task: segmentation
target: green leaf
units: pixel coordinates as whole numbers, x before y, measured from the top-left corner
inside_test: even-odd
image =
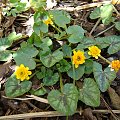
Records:
[[[72,53],[71,47],[70,47],[66,44],[65,43],[62,47],[62,50],[64,54],[64,56],[69,56],[70,57]]]
[[[56,24],[60,27],[61,27],[65,28],[67,23],[68,25],[70,22],[70,16],[68,15],[69,14],[64,11],[54,10],[52,11],[50,11],[50,15],[53,15],[53,19],[55,23]]]
[[[45,77],[46,71],[46,70],[44,66],[41,66],[41,71],[37,72],[36,75],[38,79],[41,79]]]
[[[113,54],[119,51],[120,49],[120,36],[116,36],[115,35],[111,36],[108,36],[108,38],[110,45],[108,49],[108,53],[111,54]]]
[[[71,25],[73,26],[69,26],[67,30],[67,34],[70,34],[70,37],[68,39],[69,42],[72,43],[77,43],[81,41],[83,39],[85,31],[84,30],[81,26],[75,25]]]
[[[103,24],[108,25],[112,20],[112,19],[113,5],[111,4],[106,4],[108,5],[104,5],[100,7],[101,16],[102,22]]]
[[[10,51],[6,50],[4,51],[0,51],[0,61],[7,61],[12,59],[12,55]]]
[[[5,92],[7,97],[11,97],[12,98],[23,95],[24,94],[29,91],[32,85],[32,82],[30,81],[25,81],[21,82],[18,80],[16,78],[13,74],[11,77],[9,77],[5,85]]]
[[[115,22],[115,28],[120,31],[120,22]]]
[[[99,37],[95,39],[96,41],[96,45],[99,46],[100,50],[101,49],[108,47],[110,45],[110,41],[108,37]]]
[[[79,65],[79,67],[78,68],[74,68],[74,72],[73,69],[73,67],[71,67],[71,69],[67,72],[68,76],[76,80],[78,80],[82,77],[84,73],[85,67],[84,65]]]
[[[96,107],[100,105],[100,92],[96,83],[93,79],[89,78],[88,78],[84,79],[84,81],[83,88],[81,89],[79,89],[79,100],[80,100],[86,104],[87,105],[91,106]]]
[[[38,96],[45,95],[47,92],[45,88],[39,88],[41,89],[33,90],[34,89],[30,90],[31,95],[32,94]]]
[[[105,68],[104,72],[102,69],[102,65],[96,62],[94,62],[93,65],[93,69],[94,77],[98,85],[100,90],[103,92],[105,92],[109,87],[111,82],[116,78],[116,74],[115,71],[111,71],[110,68],[110,67]]]
[[[36,66],[36,64],[34,60],[33,61],[33,57],[34,57],[38,54],[38,50],[34,47],[32,46],[34,45],[26,44],[24,45],[26,46],[21,47],[17,52],[13,54],[13,57],[14,59],[17,64],[18,65],[23,64],[28,67],[30,68],[28,69],[34,69]]]
[[[52,53],[42,51],[40,54],[40,58],[41,62],[45,65],[43,66],[50,67],[51,67],[56,63],[63,59],[63,52],[62,52],[58,50],[57,50]]]
[[[34,23],[33,28],[34,32],[38,35],[40,35],[40,32],[47,33],[48,31],[48,26],[41,21],[38,22],[40,23]]]
[[[63,59],[56,65],[58,70],[61,72],[67,72],[71,67],[71,65],[64,59]]]
[[[47,99],[48,97],[48,101],[51,106],[56,110],[59,112],[64,114],[65,115],[72,115],[76,112],[78,99],[78,91],[76,87],[77,86],[75,86],[72,84],[65,84],[63,88],[63,93],[62,93],[57,90],[53,90],[49,93]]]
[[[95,8],[91,14],[90,15],[91,20],[92,19],[96,19],[99,18],[101,13],[100,12],[100,8]]]
[[[13,33],[9,34],[8,39],[11,43],[12,42],[21,38],[22,36],[22,34],[21,33],[17,34],[15,33],[17,32],[11,32]]]
[[[11,46],[11,42],[9,41],[7,37],[3,38],[1,38],[0,41],[0,51],[4,51],[5,50]]]
[[[47,76],[43,78],[43,84],[46,86],[51,86],[55,84],[56,84],[59,79],[59,74],[57,73],[52,74],[54,73],[50,74],[46,75]]]
[[[94,39],[90,38],[84,37],[82,41],[81,40],[81,45],[85,46],[84,47],[84,48],[88,48],[88,47],[96,44],[96,41]]]
[[[91,74],[93,71],[93,60],[87,59],[85,62],[85,74]]]

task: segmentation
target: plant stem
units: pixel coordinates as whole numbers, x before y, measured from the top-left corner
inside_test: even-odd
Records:
[[[58,32],[62,33],[62,31],[54,25],[52,25]]]
[[[37,74],[35,73],[38,73],[38,71],[35,71],[30,77],[30,79]]]
[[[73,83],[75,86],[75,72],[74,63],[72,67],[73,67]]]
[[[99,57],[103,60],[109,64],[111,64],[111,62],[102,56],[100,55]]]
[[[42,62],[38,59],[34,58],[35,62]]]
[[[63,94],[63,87],[62,76],[60,72],[59,71],[60,81],[60,89]]]

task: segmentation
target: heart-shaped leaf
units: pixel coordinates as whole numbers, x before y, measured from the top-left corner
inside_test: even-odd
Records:
[[[46,86],[51,86],[55,84],[59,79],[59,74],[57,73],[52,74],[54,73],[50,74],[46,75],[47,76],[43,78],[43,84]]]
[[[87,59],[85,63],[85,74],[89,74],[93,72],[93,61],[89,59]]]
[[[9,47],[10,47],[11,43],[8,39],[7,37],[5,38],[1,38],[0,41],[0,51],[4,51],[5,50]]]
[[[67,23],[68,25],[70,22],[70,16],[68,15],[69,14],[64,11],[52,10],[54,11],[50,11],[50,14],[53,15],[53,19],[56,24],[60,27],[61,27],[65,28]]]
[[[111,81],[112,81],[116,78],[116,74],[115,71],[111,71],[110,68],[110,67],[105,68],[104,72],[102,69],[102,65],[96,62],[94,62],[93,65],[93,69],[94,77],[98,85],[100,90],[103,92],[104,92],[109,88]]]
[[[118,36],[112,35],[114,36],[109,36],[107,37],[109,41],[110,47],[108,48],[108,52],[109,54],[113,54],[119,51],[120,49],[120,36]]]
[[[84,79],[84,81],[83,88],[81,89],[79,89],[79,100],[80,100],[86,104],[87,105],[91,106],[96,107],[100,105],[100,92],[96,83],[93,79],[89,78],[88,78]]]
[[[58,70],[61,72],[67,72],[71,67],[71,65],[64,59],[63,59],[56,65]]]
[[[7,61],[12,59],[12,55],[10,51],[6,50],[4,51],[0,51],[0,61]]]
[[[48,97],[48,101],[53,108],[59,112],[64,114],[67,115],[73,115],[75,112],[77,107],[78,97],[78,91],[76,87],[77,86],[75,86],[72,84],[65,84],[63,88],[63,93],[62,93],[57,90],[53,90],[49,93],[47,99]]]
[[[90,15],[91,20],[92,19],[96,19],[100,17],[100,8],[98,6],[97,9],[96,7]]]
[[[52,53],[42,51],[40,54],[40,59],[43,64],[47,67],[51,67],[52,66],[56,63],[63,59],[63,52],[62,52],[58,50],[57,50]]]
[[[120,22],[115,22],[115,28],[120,31]]]
[[[77,43],[81,41],[84,36],[85,31],[82,27],[77,25],[72,25],[74,26],[69,26],[67,30],[67,34],[70,34],[70,37],[68,38],[69,42],[73,43]]]
[[[67,71],[68,76],[74,79],[74,80],[78,80],[82,77],[84,73],[85,67],[84,65],[79,65],[79,67],[74,69],[74,71],[72,66],[68,72]]]
[[[112,19],[113,5],[111,4],[106,4],[108,5],[104,5],[100,7],[100,8],[101,16],[100,14],[102,21],[102,23],[106,25],[108,25],[112,20]]]
[[[16,79],[15,75],[11,75],[13,76],[9,77],[5,85],[5,92],[7,97],[11,97],[12,98],[23,95],[25,93],[29,91],[32,85],[32,82],[30,81],[26,81],[20,82],[20,81]]]
[[[30,68],[28,69],[34,69],[36,66],[36,64],[34,60],[33,61],[33,57],[34,57],[38,54],[38,50],[36,48],[29,44],[26,44],[22,46],[17,52],[13,54],[13,57],[15,61],[17,64],[18,65],[23,64],[28,67]]]

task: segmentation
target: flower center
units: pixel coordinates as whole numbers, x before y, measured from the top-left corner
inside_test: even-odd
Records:
[[[24,74],[23,70],[21,73],[20,71],[20,75],[24,75]]]
[[[80,61],[81,59],[79,55],[77,58],[77,61]]]

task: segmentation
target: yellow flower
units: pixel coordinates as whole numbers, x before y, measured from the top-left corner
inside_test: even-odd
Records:
[[[100,57],[101,50],[96,46],[92,46],[88,48],[89,50],[88,54],[96,58],[97,60],[99,55]]]
[[[112,64],[110,65],[112,69],[113,69],[117,72],[120,68],[120,61],[118,60],[114,60],[110,63]]]
[[[52,26],[53,24],[53,20],[52,22],[51,18],[48,17],[48,18],[42,21],[47,25],[51,24]]]
[[[32,74],[31,70],[30,72],[29,69],[29,68],[24,66],[22,63],[21,65],[16,67],[15,72],[16,78],[22,80],[20,81],[29,80],[29,76],[27,76]]]
[[[85,61],[86,57],[84,56],[84,52],[83,52],[79,50],[76,52],[74,49],[73,53],[74,55],[72,57],[72,63],[75,64],[75,68],[78,68],[79,64],[83,64]]]

